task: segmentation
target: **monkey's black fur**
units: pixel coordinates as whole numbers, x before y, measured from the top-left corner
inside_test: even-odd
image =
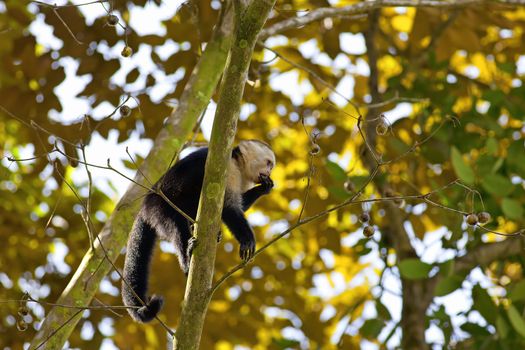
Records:
[[[153,192],[149,192],[146,196],[133,226],[128,242],[123,275],[125,280],[122,285],[122,295],[125,306],[137,306],[128,310],[133,319],[143,323],[151,321],[161,309],[163,302],[162,296],[155,296],[147,297],[147,287],[150,261],[152,257],[157,236],[170,241],[174,243],[181,268],[187,275],[191,256],[191,245],[193,241],[189,221],[160,196]],[[202,148],[192,153],[178,162],[166,172],[162,178],[154,185],[155,189],[160,189],[168,199],[190,217],[195,220],[204,176],[204,170],[208,149]],[[260,184],[242,193],[236,194],[235,189],[228,188],[227,184],[222,215],[222,220],[226,224],[240,244],[240,255],[242,259],[247,260],[251,258],[255,250],[255,240],[253,232],[243,213],[261,196],[269,193],[274,185],[270,177],[261,175],[259,179]],[[238,146],[232,151],[232,157],[236,162],[241,160],[242,153]],[[148,305],[143,306],[137,296]]]

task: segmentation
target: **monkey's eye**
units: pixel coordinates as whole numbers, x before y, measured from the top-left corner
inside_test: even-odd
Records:
[[[268,167],[272,167],[273,165],[272,161],[271,160],[267,160],[267,165]]]

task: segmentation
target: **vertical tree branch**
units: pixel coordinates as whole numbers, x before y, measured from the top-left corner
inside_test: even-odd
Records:
[[[244,91],[249,66],[258,34],[265,22],[273,6],[275,0],[254,0],[245,8],[236,3],[235,36],[225,74],[221,86],[220,97],[212,131],[203,184],[197,216],[196,232],[197,244],[193,252],[183,306],[179,325],[175,336],[174,349],[179,350],[189,350],[198,349],[200,342],[205,316],[212,294],[211,290],[217,243],[216,236],[220,229],[227,168],[230,160],[233,141],[236,133],[237,121],[239,116],[241,99]]]
[[[177,148],[182,146],[187,138],[191,135],[192,129],[202,112],[206,107],[216,87],[224,68],[231,43],[233,30],[231,14],[225,13],[216,27],[214,35],[200,59],[181,97],[179,106],[170,117],[166,126],[156,138],[152,149],[135,177],[135,181],[139,184],[145,183],[142,174],[151,179],[158,179],[165,170]],[[135,200],[142,195],[143,189],[133,182],[117,205],[116,209],[104,226],[99,234],[100,241],[96,240],[95,249],[87,252],[69,283],[58,300],[56,304],[87,306],[97,291],[101,280],[110,270],[125,244],[140,202]],[[39,349],[61,349],[82,315],[75,315],[76,310],[53,307],[48,314],[32,341],[30,349],[35,349],[46,338],[47,340]]]
[[[403,331],[402,340],[402,348],[406,350],[427,350],[428,346],[425,341],[425,325],[423,321],[430,301],[426,296],[427,285],[421,280],[409,280],[401,278],[403,293],[403,305],[401,319],[401,326]],[[386,202],[385,207],[388,226],[381,229],[387,241],[391,243],[396,252],[398,262],[408,258],[418,257],[410,242],[408,235],[404,227],[402,215],[400,211],[393,202]],[[370,70],[369,84],[369,91],[372,98],[371,104],[376,106],[382,99],[379,89],[379,73],[377,65],[378,56],[377,47],[375,42],[380,10],[376,9],[371,11],[369,15],[369,28],[365,34],[365,43],[367,48],[368,62]],[[380,108],[373,107],[368,110],[365,126],[365,132],[369,146],[374,150],[376,143],[376,126],[379,121]],[[378,164],[367,148],[364,155],[364,162],[370,170]],[[386,189],[385,184],[375,182],[380,192],[385,193]]]

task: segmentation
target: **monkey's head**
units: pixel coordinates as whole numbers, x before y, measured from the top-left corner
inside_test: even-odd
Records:
[[[248,180],[254,183],[260,183],[262,177],[269,177],[276,161],[274,153],[268,144],[258,140],[244,140],[239,143],[238,147],[244,173]]]

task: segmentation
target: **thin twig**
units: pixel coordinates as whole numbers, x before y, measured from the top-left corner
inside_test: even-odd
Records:
[[[58,12],[56,7],[54,7],[53,10],[53,12],[65,27],[75,42],[80,45],[83,45],[83,43],[78,40],[68,25],[60,15]]]
[[[53,8],[59,8],[74,7],[78,7],[90,5],[98,3],[102,3],[109,2],[109,0],[100,0],[90,1],[85,3],[75,4],[69,4],[59,5],[46,3],[42,1],[37,1],[33,0],[29,2],[31,2],[36,4],[42,6]]]
[[[130,290],[136,299],[140,301],[143,306],[148,306],[142,299],[134,290],[111,259],[110,260],[109,255],[99,235],[96,235],[96,239],[98,242],[102,250],[104,255],[104,259],[106,259],[122,280]],[[85,204],[80,197],[74,188],[68,182],[61,173],[57,170],[57,171],[63,180],[77,198],[79,202],[85,210]],[[175,333],[157,316],[154,317],[170,335],[174,336]],[[89,215],[86,215],[86,219],[88,223],[88,231],[92,226],[92,222]]]
[[[89,224],[89,219],[91,211],[91,206],[92,184],[92,177],[88,167],[86,164],[84,164],[88,179],[88,194],[86,200],[85,213],[82,217],[86,225],[89,237],[92,250],[95,251],[93,233]],[[87,162],[85,151],[85,145],[81,145],[81,151],[84,162]]]
[[[51,332],[39,345],[34,348],[34,350],[38,350],[40,348],[50,339],[64,327],[78,315],[83,312],[83,310],[79,310],[76,312],[63,323],[58,327]]]
[[[363,190],[375,177],[380,167],[377,166],[367,180],[361,187],[359,191],[350,198],[328,209],[306,218],[298,222],[274,237],[255,252],[252,259],[253,259],[263,251],[273,244],[299,227],[303,225],[318,219],[332,212],[351,205],[368,203],[385,202],[393,202],[401,200],[422,200],[437,207],[465,215],[469,213],[462,211],[447,207],[427,199],[432,195],[442,191],[447,188],[458,183],[457,179],[437,189],[431,191],[425,194],[402,196],[385,197],[357,200]],[[210,294],[213,294],[222,283],[237,271],[244,268],[249,262],[241,262],[226,273],[211,287]],[[525,235],[525,230],[521,230],[511,234],[504,233],[490,230],[480,226],[478,226],[486,231],[504,236],[510,236]]]
[[[342,98],[354,108],[356,112],[360,117],[361,114],[359,110],[360,106],[346,97],[335,88],[334,89],[333,85],[327,82],[316,73],[310,69],[298,63],[292,61],[281,54],[275,50],[265,45],[261,44],[264,48],[270,51],[280,58],[291,65],[296,67],[310,74],[314,78],[316,79],[334,93]],[[358,117],[352,117],[356,119]]]

